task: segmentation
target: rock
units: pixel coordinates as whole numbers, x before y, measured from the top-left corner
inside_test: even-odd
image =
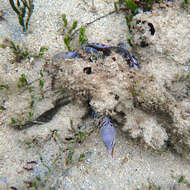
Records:
[[[189,80],[188,77],[183,77],[184,84],[182,90],[175,85],[179,78],[184,75],[186,67],[182,64],[188,60],[188,51],[184,44],[180,44],[180,47],[176,46],[175,43],[189,34],[187,24],[188,19],[186,14],[182,13],[176,9],[168,8],[168,11],[157,9],[150,12],[139,14],[135,16],[132,22],[132,39],[131,41],[137,50],[139,60],[142,60],[141,69],[137,70],[128,67],[123,57],[113,52],[112,55],[104,59],[99,59],[91,65],[87,60],[81,59],[58,61],[53,62],[49,69],[52,73],[56,73],[54,80],[54,90],[64,89],[68,89],[72,95],[74,99],[81,99],[83,102],[88,101],[95,112],[102,116],[110,115],[115,124],[134,139],[141,138],[143,143],[155,150],[161,150],[166,141],[178,152],[188,159],[190,151],[189,139],[190,135],[188,131],[190,122],[188,117],[184,118],[182,114],[184,109],[182,108],[179,97],[186,101],[189,97],[187,93]],[[87,67],[91,67],[91,74],[87,74],[82,70]],[[176,14],[177,10],[180,18],[171,21],[171,17]],[[142,48],[142,39],[149,45]],[[185,38],[185,44],[189,44],[189,38]],[[180,24],[176,26],[176,22],[181,19]],[[171,54],[176,54],[173,58],[168,57]],[[176,31],[181,31],[183,26],[183,33],[180,34]],[[169,27],[170,33],[166,33]],[[165,13],[165,17],[161,16]],[[138,112],[140,115],[138,118]]]
[[[168,139],[167,133],[166,133],[165,129],[160,126],[156,121],[155,119],[151,118],[149,120],[145,120],[140,126],[142,128],[143,132],[143,138],[146,144],[152,147],[153,149],[158,150],[162,148],[162,147]]]

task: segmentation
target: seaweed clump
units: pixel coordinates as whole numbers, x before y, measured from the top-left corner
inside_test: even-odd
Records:
[[[17,15],[19,23],[22,26],[23,32],[26,32],[28,29],[29,22],[34,9],[34,5],[33,0],[16,0],[16,4],[14,1],[14,0],[9,0],[9,2],[12,8],[15,12]]]
[[[116,2],[114,2],[115,11],[118,13],[120,12],[118,11],[126,11],[127,13],[126,18],[126,22],[128,26],[129,30],[130,30],[131,27],[130,24],[133,18],[137,13],[138,15],[139,9],[140,9],[144,11],[144,12],[153,10],[152,9],[154,4],[157,3],[161,5],[163,3],[165,3],[167,6],[167,1],[165,0],[119,0]],[[189,0],[183,0],[186,2]]]
[[[70,27],[69,25],[68,27],[68,21],[66,17],[66,14],[62,14],[62,18],[64,29],[63,28],[64,32],[64,36],[63,41],[64,39],[64,43],[68,51],[71,51],[72,50],[71,46],[71,42],[74,38],[75,34],[79,32],[78,37],[78,41],[81,46],[87,43],[88,41],[87,37],[85,33],[86,31],[86,27],[84,26],[79,27],[81,28],[76,29],[78,24],[78,23],[75,19]]]
[[[14,55],[13,60],[12,58],[11,63],[17,62],[18,63],[25,59],[32,57],[35,58],[41,58],[48,49],[47,47],[43,46],[41,46],[39,52],[34,54],[32,54],[27,50],[29,49],[24,49],[22,48],[17,44],[12,41],[12,40],[6,38],[4,39],[2,44],[0,44],[0,48],[5,48],[9,47],[12,51]]]
[[[62,18],[64,26],[65,33],[64,36],[64,41],[65,45],[69,52],[70,50],[71,52],[71,47],[70,43],[73,39],[74,35],[73,31],[75,30],[78,24],[79,23],[75,20],[74,19],[73,23],[71,27],[68,26],[68,22],[66,16],[66,14],[62,14]]]
[[[114,6],[117,12],[118,12],[118,10],[126,10],[126,9],[131,11],[133,13],[137,13],[139,7],[140,8],[144,10],[142,11],[148,11],[152,10],[152,8],[155,2],[156,3],[167,3],[167,0],[118,0],[118,1],[114,3]],[[183,0],[186,2],[189,0]],[[119,9],[118,8],[119,5]]]

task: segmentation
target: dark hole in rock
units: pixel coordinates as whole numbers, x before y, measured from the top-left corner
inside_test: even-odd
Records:
[[[83,72],[87,74],[91,74],[92,72],[92,71],[91,67],[85,67],[83,70]]]
[[[140,46],[143,48],[147,47],[149,44],[145,41],[141,41]]]
[[[11,186],[10,189],[13,190],[17,190],[17,188],[13,186]]]
[[[116,61],[116,58],[114,57],[111,58],[113,59],[111,60]]]
[[[152,23],[148,23],[145,21],[138,20],[137,19],[136,24],[140,24],[140,23],[144,24],[147,23],[150,28],[149,30],[151,33],[151,35],[154,35],[155,33],[155,29]]]
[[[66,141],[70,141],[74,139],[74,137],[65,137],[65,139]]]
[[[155,34],[155,29],[152,23],[148,23],[148,25],[150,28],[150,30],[148,30],[152,33],[150,34],[153,35]]]
[[[147,22],[145,21],[138,20],[137,19],[136,24],[142,24],[140,23],[144,24]]]
[[[119,100],[119,96],[117,95],[115,95],[115,100]]]

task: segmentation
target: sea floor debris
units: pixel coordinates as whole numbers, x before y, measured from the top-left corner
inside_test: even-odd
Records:
[[[137,69],[141,69],[140,68],[138,61],[132,53],[125,48],[124,48],[120,46],[116,46],[106,45],[98,43],[88,43],[82,48],[86,51],[84,52],[92,55],[94,59],[97,59],[101,53],[103,58],[110,55],[112,51],[113,51],[122,56],[126,61],[129,67],[133,67]],[[54,59],[58,59],[62,58],[65,59],[80,58],[84,58],[85,56],[78,52],[80,51],[76,50],[73,50],[71,51],[65,52],[61,52],[55,55],[54,58]]]

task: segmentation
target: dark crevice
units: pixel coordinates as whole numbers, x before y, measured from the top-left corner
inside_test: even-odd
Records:
[[[83,72],[87,74],[91,74],[92,72],[92,71],[91,67],[85,67],[83,70]]]
[[[155,29],[152,23],[148,23],[149,28],[150,26],[149,32],[150,30],[152,36],[153,35],[155,34]]]
[[[138,20],[137,19],[136,24],[146,24],[147,22],[147,26],[148,25],[150,29],[149,30],[152,36],[153,35],[155,34],[155,29],[153,24],[145,21]]]
[[[148,46],[149,44],[145,41],[141,41],[140,46],[140,47],[144,48]]]

